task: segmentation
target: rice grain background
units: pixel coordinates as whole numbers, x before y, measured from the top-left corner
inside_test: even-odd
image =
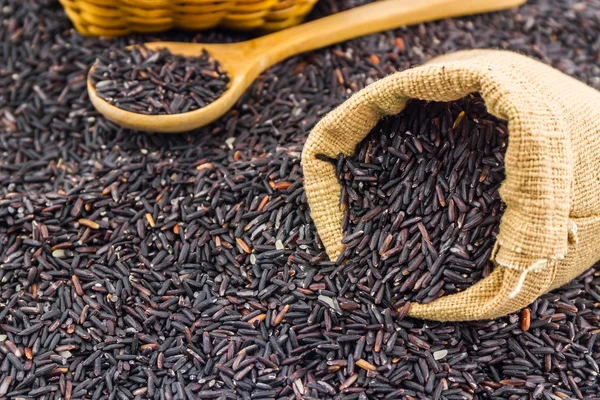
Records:
[[[406,309],[398,312],[376,305],[370,293],[362,291],[353,277],[335,272],[338,265],[327,260],[307,210],[299,159],[309,129],[325,114],[357,90],[389,73],[424,62],[437,54],[472,47],[502,47],[531,55],[600,89],[599,1],[533,1],[518,10],[425,24],[369,36],[287,60],[263,74],[228,115],[209,127],[181,136],[147,135],[119,128],[98,115],[88,101],[85,82],[87,70],[101,52],[151,40],[240,41],[245,35],[221,32],[188,33],[180,32],[112,39],[79,37],[55,0],[0,0],[0,396],[12,399],[253,398],[360,399],[597,398],[600,279],[594,269],[518,313],[497,320],[471,323],[433,323],[404,318]],[[338,2],[324,0],[318,3],[313,18],[337,10]],[[355,7],[360,1],[343,3]]]

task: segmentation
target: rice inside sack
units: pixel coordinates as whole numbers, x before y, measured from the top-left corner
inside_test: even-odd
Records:
[[[508,138],[506,123],[488,114],[484,102],[477,93],[449,103],[412,100],[400,114],[381,119],[368,136],[358,145],[354,154],[347,157],[342,154],[333,162],[342,187],[340,207],[345,211],[342,223],[344,251],[337,260],[339,273],[360,285],[360,290],[372,294],[375,303],[398,308],[405,302],[429,303],[442,296],[464,290],[491,273],[493,264],[490,259],[505,206],[497,193],[504,178],[504,159]]]

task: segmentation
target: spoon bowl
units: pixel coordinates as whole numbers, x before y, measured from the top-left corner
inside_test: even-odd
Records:
[[[183,113],[164,115],[149,115],[132,112],[116,107],[98,96],[90,77],[95,65],[91,69],[88,78],[88,90],[90,99],[97,111],[110,120],[124,127],[148,132],[169,133],[181,133],[202,127],[216,120],[223,115],[231,108],[260,73],[270,66],[290,56],[324,47],[368,34],[412,24],[446,18],[504,9],[524,4],[524,0],[383,0],[336,14],[255,39],[243,42],[228,44],[212,44],[169,42],[153,42],[144,44],[153,51],[164,47],[174,54],[197,58],[205,49],[219,63],[230,79],[227,89],[219,98],[204,107]]]
[[[169,133],[179,133],[189,131],[213,122],[228,111],[242,95],[248,86],[260,72],[255,57],[249,57],[250,49],[249,42],[238,43],[243,45],[185,43],[175,42],[151,42],[144,45],[149,49],[156,50],[167,48],[171,53],[188,57],[198,57],[204,49],[215,59],[219,62],[222,68],[230,78],[227,88],[216,100],[199,109],[179,114],[155,115],[137,113],[125,110],[111,104],[99,96],[94,86],[88,76],[88,91],[90,99],[97,111],[112,121],[124,127],[148,132]],[[95,64],[90,70],[90,77],[94,69]],[[244,63],[237,62],[244,59]]]

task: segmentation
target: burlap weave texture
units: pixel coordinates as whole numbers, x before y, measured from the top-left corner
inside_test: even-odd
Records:
[[[313,130],[307,140],[302,157],[305,179],[305,187],[312,217],[330,258],[335,260],[343,250],[341,225],[342,213],[339,206],[341,188],[332,164],[315,158],[319,153],[334,158],[340,153],[350,155],[381,118],[399,113],[410,99],[437,101],[453,101],[475,92],[481,93],[489,112],[497,117],[508,121],[509,143],[505,158],[506,178],[499,192],[507,207],[501,222],[494,259],[497,266],[491,275],[463,292],[443,297],[427,305],[412,304],[410,314],[416,317],[438,320],[469,320],[493,318],[508,314],[528,305],[540,295],[567,282],[585,270],[600,258],[600,92],[542,63],[518,54],[500,50],[470,50],[438,57],[421,66],[393,74],[363,89],[325,117]]]

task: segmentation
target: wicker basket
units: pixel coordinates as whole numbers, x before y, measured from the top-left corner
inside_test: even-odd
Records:
[[[117,36],[137,32],[145,33],[162,31],[174,28],[197,30],[220,26],[241,30],[245,30],[258,28],[271,31],[285,28],[300,23],[318,0],[59,0],[78,31],[85,36]]]

